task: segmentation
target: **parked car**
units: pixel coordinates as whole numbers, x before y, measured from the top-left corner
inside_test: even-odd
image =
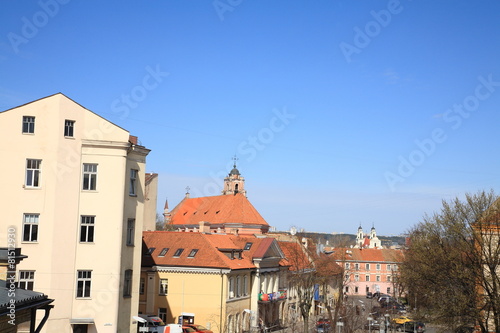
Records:
[[[368,292],[367,291],[366,298],[370,299],[374,297],[373,296],[372,292]]]
[[[403,324],[407,322],[411,322],[413,320],[406,316],[401,316],[396,318],[395,318],[391,321],[395,324]]]
[[[184,324],[184,326],[192,328],[196,331],[195,332],[212,333],[213,333],[212,331],[208,329],[201,325],[195,324]]]
[[[366,323],[365,322],[364,328],[367,330],[380,330],[380,323],[378,321],[374,320]]]
[[[316,332],[319,333],[324,333],[331,332],[331,328],[330,324],[326,323],[316,324]]]
[[[420,322],[413,321],[409,321],[402,324],[399,324],[395,325],[396,331],[399,332],[416,332],[421,333],[425,332],[425,324]]]
[[[188,326],[183,325],[182,328],[183,333],[189,333],[198,332],[195,329]]]

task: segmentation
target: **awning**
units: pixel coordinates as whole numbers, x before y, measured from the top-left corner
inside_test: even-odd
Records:
[[[94,324],[94,319],[92,318],[71,318],[70,320],[70,324],[85,324],[90,325]]]
[[[196,315],[193,313],[182,312],[181,315],[182,316],[189,316],[193,317]]]

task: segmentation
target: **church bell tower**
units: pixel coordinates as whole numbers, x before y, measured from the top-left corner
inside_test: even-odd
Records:
[[[241,193],[246,196],[246,191],[244,188],[245,181],[236,166],[237,157],[232,158],[234,161],[233,168],[228,175],[224,180],[224,187],[222,191],[222,195],[234,195],[238,193]]]

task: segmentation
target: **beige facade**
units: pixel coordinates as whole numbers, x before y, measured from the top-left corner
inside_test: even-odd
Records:
[[[18,267],[18,280],[32,280],[35,289],[54,298],[54,307],[44,332],[137,332],[132,317],[138,313],[141,237],[144,209],[145,160],[149,150],[136,144],[127,131],[115,125],[59,93],[0,113],[1,157],[0,171],[4,175],[0,197],[3,206],[2,231],[13,225],[16,229],[16,243],[28,257]],[[5,233],[1,231],[1,243],[6,245]]]

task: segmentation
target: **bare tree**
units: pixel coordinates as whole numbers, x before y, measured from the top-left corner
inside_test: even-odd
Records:
[[[410,233],[410,245],[400,269],[400,277],[409,291],[409,301],[419,312],[432,318],[435,322],[450,325],[457,331],[470,324],[478,324],[483,332],[500,332],[500,244],[499,240],[500,222],[500,199],[492,192],[481,192],[474,195],[467,194],[464,202],[457,199],[447,202],[443,201],[443,207],[440,212],[424,218]]]

